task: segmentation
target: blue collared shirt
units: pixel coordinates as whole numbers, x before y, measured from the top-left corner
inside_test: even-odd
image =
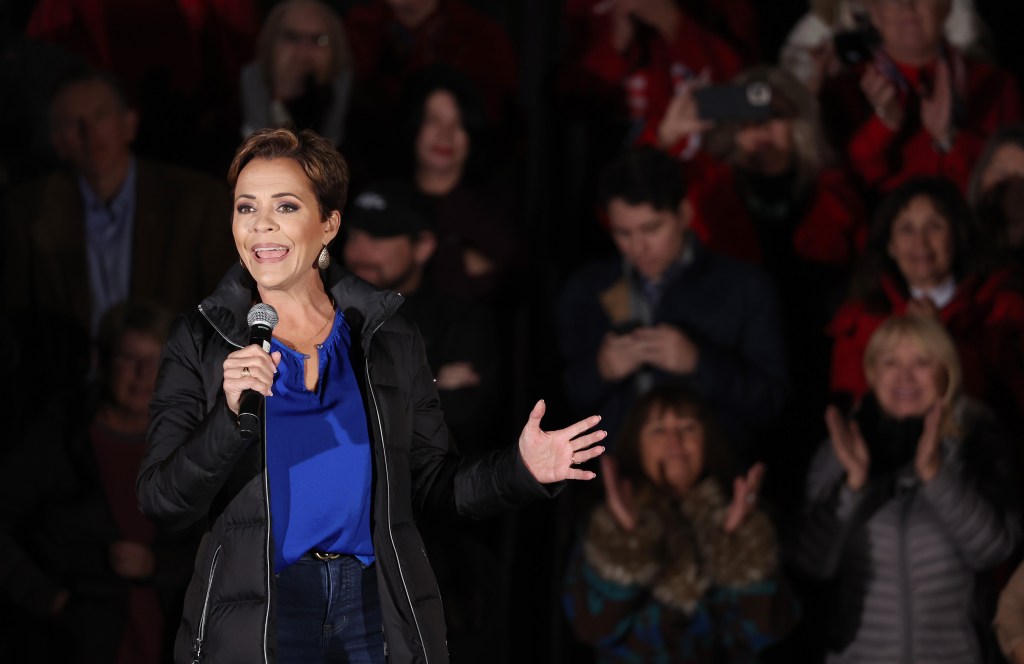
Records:
[[[136,185],[137,175],[135,158],[132,158],[125,180],[109,202],[103,200],[93,191],[84,178],[78,177],[78,183],[83,201],[87,259],[91,299],[92,335],[97,335],[100,319],[111,306],[128,298],[130,289],[133,231],[136,208]]]
[[[368,566],[374,560],[370,528],[372,469],[372,451],[364,404],[349,357],[350,335],[348,324],[341,312],[337,312],[330,335],[317,349],[319,368],[317,384],[313,391],[306,390],[305,381],[305,356],[273,339],[270,348],[283,354],[272,388],[273,396],[266,399],[267,471],[269,479],[272,532],[274,539],[274,569],[277,574],[312,549],[352,555]]]

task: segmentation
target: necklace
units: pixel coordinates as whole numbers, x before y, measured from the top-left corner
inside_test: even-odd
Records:
[[[286,342],[285,343],[294,350],[298,350],[299,347],[305,347],[321,334],[333,317],[328,316],[320,327],[307,340],[300,344],[290,344]]]

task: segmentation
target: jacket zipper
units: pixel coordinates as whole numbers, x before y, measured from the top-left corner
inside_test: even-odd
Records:
[[[264,501],[266,520],[265,553],[267,598],[262,641],[264,664],[269,664],[269,658],[267,648],[271,597],[270,596],[271,572],[270,531],[271,527],[268,479],[266,469],[266,425],[265,420],[262,424],[263,431],[262,436],[264,470],[263,474],[264,484]],[[211,326],[229,344],[237,348],[243,347],[232,340],[209,318],[200,304],[198,310]],[[201,637],[197,644],[201,646]],[[194,664],[198,664],[198,660],[194,660]]]
[[[271,520],[267,463],[267,450],[266,417],[264,417],[262,423],[262,434],[263,456],[264,503],[266,516],[265,541],[266,578],[267,598],[262,641],[264,664],[269,664],[269,660],[267,648],[269,625],[269,619],[271,608],[271,559],[272,553],[270,549],[271,527]]]
[[[202,660],[202,646],[205,636],[205,630],[209,606],[209,602],[219,557],[222,549],[222,545],[218,545],[214,552],[204,599],[198,632],[198,635],[193,644],[193,655],[192,664],[200,664]]]
[[[395,556],[397,566],[416,629],[419,642],[423,645],[424,663],[429,664],[429,657],[415,608],[412,601],[410,592],[407,585],[401,560],[393,534],[392,525],[390,482],[390,477],[384,438],[384,432],[382,424],[382,420],[373,387],[369,364],[369,352],[365,361],[365,370],[367,386],[376,416],[381,439],[382,455],[384,462],[384,473],[387,505],[386,510],[389,537]],[[370,334],[367,341],[367,351],[369,350],[369,343],[373,336],[387,320],[385,319]]]

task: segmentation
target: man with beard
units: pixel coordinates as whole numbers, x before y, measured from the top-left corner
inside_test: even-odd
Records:
[[[457,441],[469,443],[494,439],[492,427],[498,364],[493,322],[483,309],[472,303],[444,295],[430,286],[426,273],[437,246],[436,236],[425,219],[412,208],[409,184],[390,180],[367,188],[353,202],[345,218],[347,229],[342,259],[351,271],[378,287],[399,292],[405,299],[400,311],[420,328],[429,364],[434,374],[448,425]]]

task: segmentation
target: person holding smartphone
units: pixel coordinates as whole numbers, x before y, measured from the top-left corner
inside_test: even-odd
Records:
[[[821,95],[826,121],[838,146],[845,150],[852,165],[869,188],[886,191],[913,175],[936,175],[949,178],[965,189],[974,163],[987,136],[1001,125],[1020,119],[1021,99],[1012,77],[996,65],[967,58],[944,38],[943,26],[951,10],[952,0],[866,0],[864,4],[871,22],[881,38],[872,61],[850,69],[826,82]]]
[[[665,384],[686,385],[698,393],[726,426],[739,458],[755,458],[760,451],[750,447],[758,432],[774,422],[786,398],[788,379],[777,298],[771,282],[756,268],[709,251],[690,229],[692,214],[678,159],[650,147],[631,149],[607,167],[601,181],[599,203],[608,213],[610,231],[619,255],[583,266],[566,284],[556,309],[559,343],[565,363],[564,383],[571,406],[583,412],[598,412],[611,437],[619,429],[630,403],[654,386]]]

